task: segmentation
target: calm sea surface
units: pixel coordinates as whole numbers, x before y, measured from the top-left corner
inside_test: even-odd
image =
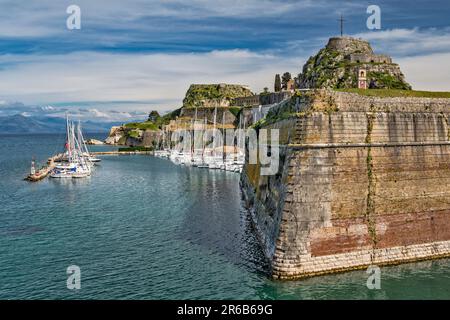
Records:
[[[296,282],[272,281],[265,276],[266,265],[256,239],[252,234],[248,216],[241,204],[238,174],[177,166],[166,160],[145,156],[105,156],[91,178],[65,181],[47,180],[37,183],[29,183],[22,180],[29,170],[31,156],[43,162],[48,156],[61,150],[65,139],[60,135],[35,135],[31,136],[0,136],[0,299],[282,299],[450,299],[450,260],[446,259],[382,268],[381,290],[368,290],[366,286],[367,276],[365,271],[318,277]],[[66,286],[68,265],[78,265],[81,269],[81,290],[68,290]],[[97,146],[94,150],[108,150],[112,147]],[[92,137],[105,138],[97,135],[87,135]]]

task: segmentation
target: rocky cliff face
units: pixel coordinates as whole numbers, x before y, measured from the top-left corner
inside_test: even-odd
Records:
[[[114,145],[115,144],[120,144],[118,143],[122,140],[123,142],[123,137],[125,136],[124,129],[123,127],[119,126],[113,126],[110,130],[110,132],[108,136],[105,140],[105,143],[108,144]]]
[[[384,89],[401,89],[410,90],[411,86],[406,82],[403,74],[397,64],[392,63],[392,59],[388,56],[375,54],[367,41],[348,37],[330,38],[326,47],[322,49],[314,56],[310,57],[304,66],[301,74],[298,75],[298,81],[297,85],[301,88],[358,88],[358,69],[367,69],[367,81],[369,88]]]
[[[160,139],[162,133],[158,130],[153,130],[134,128],[129,128],[125,126],[117,126],[111,128],[109,135],[105,141],[106,144],[117,145],[121,145],[134,147],[135,146],[146,147],[150,147],[154,145],[154,143]]]

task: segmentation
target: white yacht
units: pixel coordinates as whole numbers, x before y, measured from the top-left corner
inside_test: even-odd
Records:
[[[90,176],[92,164],[88,151],[81,133],[80,127],[78,127],[78,133],[75,135],[75,125],[69,122],[68,116],[66,119],[66,133],[65,156],[63,156],[63,161],[56,165],[50,174],[50,178],[82,178]]]

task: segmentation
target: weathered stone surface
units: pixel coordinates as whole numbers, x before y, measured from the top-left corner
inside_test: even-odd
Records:
[[[372,98],[351,94],[322,91],[296,105],[300,112],[296,117],[276,122],[265,127],[280,129],[280,171],[274,176],[259,176],[259,165],[246,164],[241,179],[241,185],[259,237],[267,256],[272,263],[272,277],[288,279],[365,267],[371,264],[388,264],[450,256],[450,135],[449,131],[450,99],[396,98]],[[337,111],[331,112],[327,106],[331,101]]]
[[[197,120],[200,122],[206,118],[209,123],[213,123],[214,119],[214,115],[216,108],[204,107],[199,107],[195,108],[182,108],[180,116],[183,117],[187,117],[195,120],[195,114],[197,114]],[[236,116],[231,112],[229,108],[225,107],[218,107],[217,110],[216,121],[221,124],[223,120],[223,116],[225,116],[225,124],[234,124],[236,120]]]
[[[113,126],[110,130],[110,131],[109,135],[105,141],[106,144],[111,144],[113,145],[119,143],[120,139],[124,136],[123,127],[119,126]]]

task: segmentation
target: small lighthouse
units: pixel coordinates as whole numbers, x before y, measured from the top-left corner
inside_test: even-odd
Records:
[[[35,160],[33,156],[31,163],[31,167],[30,172],[31,175],[35,175],[36,171],[35,166]]]

